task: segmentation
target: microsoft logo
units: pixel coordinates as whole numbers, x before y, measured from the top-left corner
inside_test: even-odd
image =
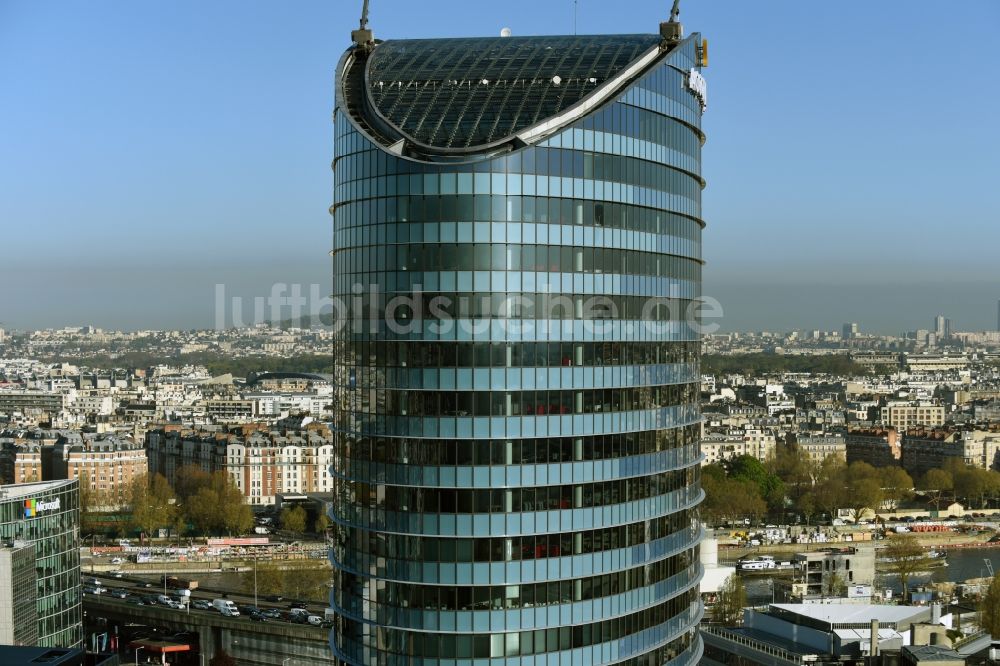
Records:
[[[61,501],[58,497],[49,501],[40,501],[33,499],[25,500],[23,506],[23,514],[25,518],[31,518],[36,517],[39,512],[57,510],[61,509]]]

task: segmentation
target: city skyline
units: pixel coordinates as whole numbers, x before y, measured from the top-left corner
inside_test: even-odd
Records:
[[[345,29],[356,26],[360,3],[304,3],[295,15],[266,4],[65,5],[58,8],[17,1],[0,8],[0,80],[19,102],[0,111],[9,128],[0,173],[12,194],[0,202],[9,250],[0,269],[0,319],[11,329],[90,323],[114,329],[211,327],[216,283],[235,294],[266,296],[274,282],[329,285],[322,257],[329,245],[328,216],[331,79]],[[707,201],[705,293],[718,299],[726,310],[722,331],[838,326],[857,319],[869,330],[890,333],[924,326],[927,313],[944,312],[959,330],[991,330],[1000,287],[991,272],[990,251],[997,239],[997,196],[990,180],[1000,161],[1000,140],[989,122],[1000,108],[995,87],[982,85],[997,59],[989,44],[1000,10],[986,0],[949,7],[948,23],[963,26],[944,59],[937,49],[918,48],[941,19],[935,3],[853,8],[848,23],[840,6],[815,7],[786,1],[766,3],[684,3],[682,21],[705,27],[710,41],[707,181],[721,196]],[[456,12],[456,3],[441,0],[412,16],[390,1],[372,3],[372,25],[382,37],[497,34],[506,25],[517,35],[573,33],[573,7],[514,3],[483,8],[471,16]],[[668,12],[668,2],[641,2],[628,16],[596,3],[580,2],[576,21],[580,33],[645,32]],[[948,124],[927,93],[931,80],[941,85],[961,120]]]

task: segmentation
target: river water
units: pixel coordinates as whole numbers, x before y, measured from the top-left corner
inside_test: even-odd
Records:
[[[990,561],[995,572],[1000,570],[1000,548],[968,548],[948,550],[948,566],[934,569],[927,573],[911,577],[910,588],[931,582],[947,582],[960,583],[969,579],[989,576],[989,569],[985,561]],[[771,578],[767,576],[744,577],[749,604],[762,605],[770,602],[772,598]],[[898,577],[879,575],[879,586],[892,589],[897,593],[901,592]]]

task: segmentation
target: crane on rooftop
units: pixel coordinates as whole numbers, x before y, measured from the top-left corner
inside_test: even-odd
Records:
[[[360,22],[358,30],[352,31],[351,36],[353,42],[363,51],[369,51],[374,45],[374,40],[373,33],[368,27],[369,0],[364,0]]]
[[[680,42],[683,37],[683,25],[679,22],[680,6],[680,0],[674,0],[670,15],[669,21],[660,23],[660,33],[663,40],[663,47],[668,48],[675,45]]]

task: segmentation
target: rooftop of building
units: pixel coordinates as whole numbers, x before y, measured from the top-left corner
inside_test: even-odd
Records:
[[[949,647],[932,645],[916,646],[911,646],[902,647],[903,652],[907,653],[921,662],[928,661],[953,661],[957,660],[964,661],[964,657],[961,654]]]
[[[47,492],[76,483],[76,479],[62,479],[49,481],[0,485],[0,501],[15,499],[39,494],[40,493]],[[0,663],[5,663],[1,659]]]
[[[629,35],[498,37],[392,40],[377,44],[369,58],[365,73],[365,86],[376,111],[395,127],[422,144],[443,148],[462,148],[488,144],[514,134],[568,109],[606,84],[644,54],[658,48],[663,38],[655,34]]]
[[[920,617],[929,614],[929,609],[924,607],[883,605],[879,604],[851,604],[837,605],[815,604],[772,604],[769,612],[786,617],[793,616],[803,619],[830,625],[832,627],[839,625],[870,625],[872,620],[878,620],[880,624],[891,625],[914,622]]]

